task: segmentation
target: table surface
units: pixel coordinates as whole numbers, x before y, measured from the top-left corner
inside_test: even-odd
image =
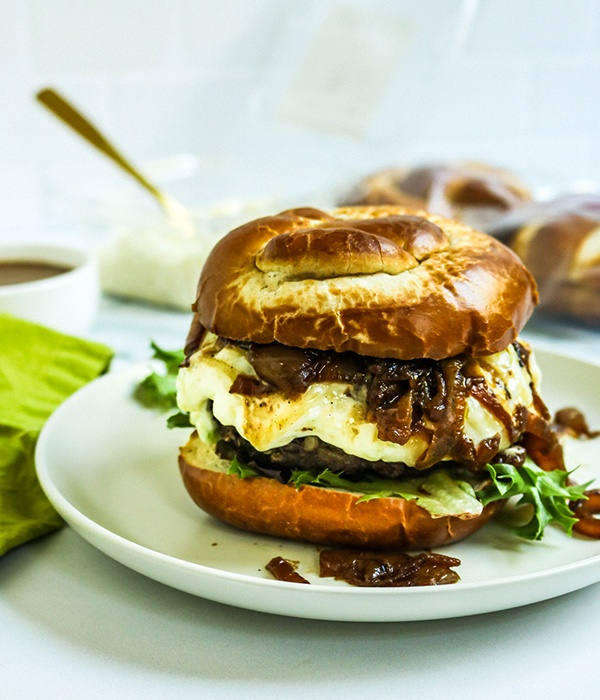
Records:
[[[600,625],[600,586],[596,584],[553,600],[498,613],[436,621],[401,623],[343,623],[285,618],[217,604],[173,589],[137,574],[102,554],[68,528],[11,552],[0,561],[0,654],[3,666],[0,696],[8,698],[215,698],[320,698],[327,695],[350,697],[461,698],[482,694],[489,698],[505,697],[508,690],[515,698],[587,697],[596,683],[598,629]],[[190,315],[105,299],[91,336],[112,346],[117,352],[113,370],[148,357],[150,338],[167,348],[181,347]],[[537,320],[523,335],[538,345],[597,362],[600,358],[600,332],[563,323]]]

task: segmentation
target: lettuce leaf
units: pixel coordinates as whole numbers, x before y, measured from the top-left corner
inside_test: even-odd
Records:
[[[167,417],[167,426],[169,429],[178,428],[192,428],[193,426],[191,422],[189,413],[181,411],[172,414]]]
[[[484,488],[477,490],[468,481],[452,477],[448,469],[440,468],[421,476],[403,477],[398,479],[366,478],[360,481],[352,481],[328,469],[316,474],[301,470],[293,470],[289,482],[298,488],[304,485],[328,487],[362,494],[359,501],[365,501],[376,498],[399,497],[412,500],[425,509],[435,518],[444,516],[473,517],[481,513],[485,505],[494,501],[517,497],[516,506],[532,505],[532,514],[527,523],[514,528],[516,535],[529,540],[540,540],[547,525],[555,523],[563,527],[570,536],[577,520],[569,506],[569,501],[585,498],[584,493],[591,483],[577,485],[569,483],[570,472],[558,470],[548,472],[541,469],[528,458],[523,466],[517,467],[507,464],[487,464],[486,468],[490,478],[488,483]],[[228,472],[242,478],[265,476],[261,472],[234,459]]]
[[[180,366],[183,362],[185,358],[184,350],[180,349],[172,351],[161,349],[155,342],[151,341],[151,347],[153,351],[153,358],[163,363],[168,374],[176,376]]]
[[[136,388],[134,396],[138,402],[147,407],[165,411],[177,408],[176,395],[176,378],[179,366],[184,359],[184,351],[168,351],[161,349],[156,343],[150,342],[153,353],[152,358],[162,363],[163,371],[150,373]]]
[[[384,497],[399,497],[414,501],[429,512],[433,517],[454,516],[473,517],[479,515],[483,508],[476,496],[474,488],[468,482],[452,478],[446,469],[441,468],[422,476],[406,477],[398,479],[379,479],[356,481],[351,481],[327,469],[315,476],[308,483],[361,493],[359,502]],[[306,482],[307,472],[293,471],[290,481],[297,486]]]
[[[179,367],[184,360],[184,354],[183,350],[168,351],[161,348],[155,343],[151,342],[153,353],[152,358],[156,360],[162,364],[162,371],[149,373],[135,388],[134,397],[144,407],[154,409],[165,413],[176,411],[177,407],[177,398],[176,379]],[[167,427],[171,428],[182,427],[188,428],[192,426],[187,413],[177,411],[167,417]]]
[[[376,498],[399,497],[414,501],[429,512],[434,518],[448,516],[475,517],[481,513],[483,506],[477,498],[473,486],[467,482],[452,478],[446,469],[437,469],[427,475],[397,479],[372,478],[359,481],[352,481],[328,469],[324,469],[321,473],[317,474],[295,469],[288,481],[298,488],[303,485],[310,485],[328,487],[362,494],[359,501],[366,501]],[[255,476],[263,476],[259,471],[240,464],[238,460],[234,460],[228,472],[244,478]]]
[[[250,466],[247,466],[242,463],[235,457],[232,461],[228,470],[228,474],[236,475],[240,478],[249,478],[253,477],[264,476],[260,472]]]
[[[515,505],[520,506],[528,504],[533,507],[531,519],[523,525],[514,529],[517,535],[530,540],[540,540],[547,525],[556,523],[564,528],[569,535],[577,520],[569,506],[569,501],[584,498],[584,494],[591,482],[581,485],[570,483],[569,478],[572,473],[560,470],[546,471],[541,469],[529,459],[520,467],[502,463],[486,465],[491,478],[491,483],[477,494],[484,505],[499,500],[515,497],[519,497]]]

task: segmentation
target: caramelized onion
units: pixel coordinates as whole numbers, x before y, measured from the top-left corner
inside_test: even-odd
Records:
[[[591,490],[585,492],[586,498],[571,503],[570,506],[573,511],[576,518],[578,518],[578,522],[574,525],[573,530],[582,535],[595,539],[600,539],[600,520],[594,516],[600,514],[600,490]]]
[[[294,583],[309,584],[310,582],[296,572],[297,563],[296,563],[278,556],[270,560],[266,566],[267,571],[273,575],[277,580]]]
[[[248,359],[258,376],[238,375],[229,392],[255,397],[277,391],[291,397],[303,393],[311,383],[328,381],[349,384],[353,392],[366,391],[367,420],[376,424],[379,439],[404,445],[414,436],[421,436],[428,446],[413,467],[418,470],[428,469],[444,458],[479,469],[496,457],[500,443],[500,436],[492,436],[478,445],[464,435],[463,427],[467,398],[473,396],[504,425],[512,445],[520,441],[532,459],[544,470],[564,469],[562,449],[550,423],[548,411],[531,383],[535,412],[518,405],[512,417],[493,394],[482,376],[471,374],[471,358],[461,355],[441,361],[429,359],[404,360],[363,356],[355,353],[296,348],[274,343],[267,344],[247,343]],[[515,341],[514,346],[521,365],[529,371],[530,355],[526,347]]]
[[[341,549],[325,549],[320,554],[320,576],[342,580],[355,586],[370,587],[404,587],[449,584],[459,581],[461,577],[452,569],[462,563],[459,559],[431,552],[412,555],[401,552],[378,552]]]
[[[558,429],[569,433],[578,438],[585,438],[590,439],[600,436],[600,431],[592,431],[589,427],[584,415],[579,409],[572,407],[566,407],[556,412],[554,419],[554,423]]]
[[[292,395],[302,393],[311,383],[329,381],[353,383],[359,380],[362,367],[361,357],[351,352],[343,353],[300,349],[273,343],[265,345],[250,342],[248,358],[258,376],[262,381],[278,390]]]
[[[232,384],[229,393],[253,397],[262,396],[268,394],[273,393],[274,389],[257,378],[244,374],[238,374]]]

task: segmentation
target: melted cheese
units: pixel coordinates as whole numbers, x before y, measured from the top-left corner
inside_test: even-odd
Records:
[[[215,441],[215,426],[213,417],[223,425],[232,426],[258,450],[264,451],[282,446],[297,438],[314,435],[348,453],[367,460],[401,461],[412,466],[428,446],[423,438],[414,435],[404,446],[379,439],[376,425],[367,420],[367,407],[363,396],[348,384],[328,382],[310,384],[303,394],[290,398],[277,393],[254,397],[228,393],[238,373],[256,376],[242,349],[234,346],[227,346],[219,350],[214,344],[215,338],[209,334],[200,350],[191,358],[189,366],[181,369],[178,378],[178,404],[183,411],[187,411],[201,439],[207,442]],[[482,375],[506,411],[512,416],[520,405],[533,410],[533,400],[530,384],[532,378],[519,361],[516,351],[511,346],[504,351],[471,361],[470,371]],[[500,449],[506,449],[510,444],[505,427],[489,410],[470,395],[467,400],[463,433],[476,444],[498,434],[501,438]],[[208,408],[212,401],[212,413]]]

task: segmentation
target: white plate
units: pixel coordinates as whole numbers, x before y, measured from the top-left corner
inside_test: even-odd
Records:
[[[167,430],[163,417],[136,404],[131,397],[133,387],[149,369],[139,366],[123,372],[106,375],[73,395],[50,418],[40,436],[36,454],[38,475],[47,495],[68,523],[93,545],[121,563],[153,579],[204,598],[249,609],[304,618],[351,621],[402,621],[447,618],[501,610],[545,600],[600,581],[600,542],[567,537],[560,529],[550,528],[541,542],[520,541],[503,525],[495,521],[465,541],[443,549],[444,553],[460,558],[461,581],[453,585],[403,589],[365,589],[318,577],[318,547],[240,532],[209,518],[192,503],[179,478],[176,448],[187,439],[188,430]],[[542,394],[552,409],[573,404],[584,410],[592,426],[600,426],[597,397],[600,386],[600,367],[546,352],[536,353],[543,372]],[[268,560],[277,555],[300,562],[299,572],[311,581],[312,586],[275,581],[264,570]],[[579,455],[570,455],[570,466],[581,463],[581,478],[600,477],[600,468],[590,464],[599,445],[592,441],[578,443]]]

